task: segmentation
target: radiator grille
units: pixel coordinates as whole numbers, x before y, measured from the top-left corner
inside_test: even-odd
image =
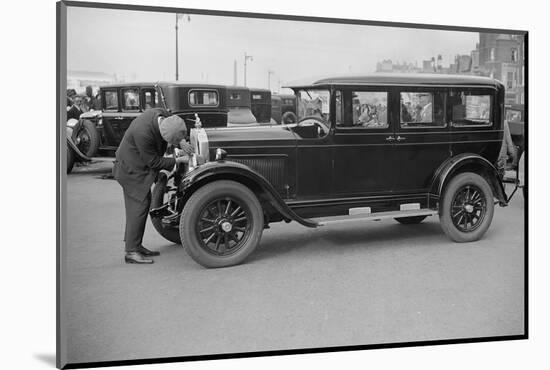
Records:
[[[266,178],[279,192],[283,192],[285,190],[286,178],[286,168],[285,164],[286,158],[277,158],[279,157],[271,158],[252,158],[234,157],[230,156],[228,159],[235,162],[241,163],[251,168]]]

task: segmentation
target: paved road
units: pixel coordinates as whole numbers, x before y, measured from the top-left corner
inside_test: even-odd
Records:
[[[204,269],[193,261],[180,246],[166,241],[148,224],[143,244],[162,252],[151,266],[124,265],[122,237],[124,212],[121,188],[115,181],[100,178],[109,169],[107,164],[96,165],[76,169],[68,178],[68,235],[66,297],[69,362],[79,362],[270,350],[298,348],[522,334],[524,318],[524,249],[523,198],[519,193],[508,208],[497,207],[492,225],[482,241],[466,244],[452,244],[441,231],[437,217],[430,217],[420,225],[404,226],[392,220],[309,229],[296,224],[275,224],[264,233],[260,246],[243,265],[224,269]]]

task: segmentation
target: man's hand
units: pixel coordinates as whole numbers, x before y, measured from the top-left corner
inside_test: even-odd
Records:
[[[179,146],[183,152],[187,154],[188,155],[190,155],[194,153],[194,149],[193,146],[184,139],[180,141]]]
[[[184,155],[175,158],[177,164],[188,163],[189,161],[189,157],[188,155]]]

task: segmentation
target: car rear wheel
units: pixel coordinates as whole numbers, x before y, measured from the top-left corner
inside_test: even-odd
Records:
[[[74,140],[76,145],[80,151],[88,157],[92,157],[96,155],[99,147],[99,135],[97,131],[94,123],[88,120],[83,120],[80,126],[77,131],[74,135]]]
[[[175,200],[173,196],[174,191],[167,185],[167,176],[160,176],[159,181],[158,180],[152,190],[151,203],[151,209],[157,208],[169,202],[172,202],[170,208],[172,209],[174,205],[173,203]],[[157,232],[170,242],[177,244],[181,244],[181,242],[178,225],[172,225],[164,223],[162,217],[155,217],[151,216],[151,221]]]
[[[207,268],[224,267],[239,264],[256,248],[260,241],[264,226],[263,211],[260,203],[254,193],[244,185],[233,181],[222,180],[210,183],[197,190],[189,199],[184,207],[180,222],[180,236],[184,247],[190,256],[198,263]]]
[[[408,225],[411,224],[418,224],[422,222],[427,216],[412,216],[408,217],[403,217],[395,218],[395,220],[402,224]]]
[[[440,207],[440,222],[443,230],[449,238],[456,242],[469,242],[478,240],[484,235],[491,223],[494,211],[494,203],[492,190],[487,181],[482,177],[474,173],[467,172],[459,174],[451,180],[446,189]]]

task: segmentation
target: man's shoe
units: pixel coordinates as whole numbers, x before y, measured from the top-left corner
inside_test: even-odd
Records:
[[[138,248],[138,253],[145,257],[159,256],[160,254],[161,253],[157,251],[153,251],[149,250],[143,246],[142,246]]]
[[[125,256],[125,262],[131,264],[152,264],[154,261],[151,259],[144,258],[140,253],[136,252],[127,252]]]

